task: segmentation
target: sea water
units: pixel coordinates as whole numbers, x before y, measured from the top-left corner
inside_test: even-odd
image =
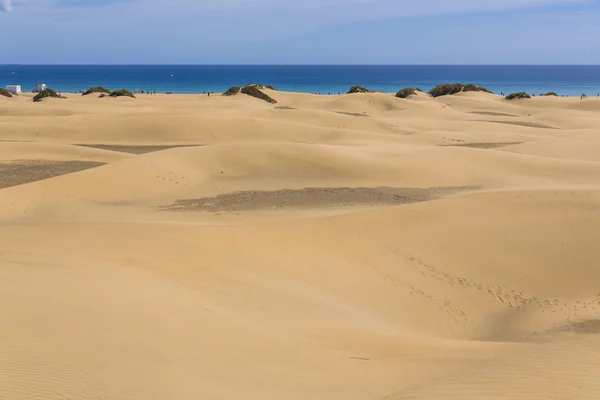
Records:
[[[112,90],[123,88],[131,90],[140,89],[146,91],[181,93],[221,92],[233,85],[239,86],[250,83],[257,83],[275,86],[278,90],[309,93],[332,94],[345,93],[352,85],[360,85],[372,90],[394,93],[405,86],[427,90],[439,83],[472,83],[489,88],[496,93],[510,93],[522,91],[532,94],[554,91],[561,95],[579,96],[583,93],[594,97],[600,94],[600,66],[504,66],[414,65],[194,65],[0,65],[0,88],[13,83],[22,86],[23,91],[31,91],[36,83],[45,83],[48,87],[58,91],[75,92],[94,86],[103,86]]]

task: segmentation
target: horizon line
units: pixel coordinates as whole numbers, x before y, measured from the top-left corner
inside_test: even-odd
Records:
[[[351,66],[366,67],[400,67],[404,66],[409,67],[437,66],[442,67],[528,67],[526,66],[537,67],[570,66],[577,67],[600,67],[600,64],[257,64],[253,63],[247,64],[220,64],[216,63],[198,64],[178,63],[174,64],[150,63],[122,63],[96,64],[92,63],[88,64],[76,64],[70,63],[64,64],[52,63],[48,64],[26,63],[4,64],[0,63],[0,66],[229,66],[258,66],[262,67],[279,66],[313,66],[322,67],[326,66],[339,67]]]

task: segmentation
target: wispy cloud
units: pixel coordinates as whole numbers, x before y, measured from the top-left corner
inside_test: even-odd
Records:
[[[235,12],[239,10],[265,12],[264,17],[268,18],[271,13],[311,13],[311,18],[319,18],[321,13],[328,15],[338,14],[343,16],[366,17],[378,16],[395,17],[405,17],[436,14],[472,12],[500,11],[554,5],[560,5],[580,3],[590,3],[590,0],[511,0],[493,1],[471,0],[333,0],[207,0],[200,1],[193,0],[172,0],[168,3],[181,9],[202,10],[220,9]],[[163,0],[145,0],[146,3],[160,2],[164,4]]]
[[[231,34],[224,37],[241,34],[240,41],[259,39],[267,36],[298,35],[341,24],[375,21],[396,18],[409,18],[439,15],[453,15],[469,13],[489,13],[542,8],[549,8],[589,3],[594,0],[511,0],[493,1],[471,0],[268,0],[15,0],[22,4],[23,13],[37,14],[47,20],[52,19],[63,24],[72,21],[91,26],[103,23],[103,19],[110,18],[113,22],[144,21],[151,23],[159,23],[170,26],[170,36],[179,31],[206,33],[211,29],[221,31],[226,28]],[[95,7],[94,14],[82,10]],[[196,25],[193,29],[190,24]]]
[[[402,48],[414,50],[419,46],[425,55],[448,54],[444,62],[452,61],[455,44],[484,36],[490,21],[499,23],[486,40],[496,40],[495,49],[504,46],[502,54],[506,60],[517,45],[530,46],[533,55],[548,50],[566,34],[554,35],[562,29],[551,23],[537,24],[540,15],[558,16],[571,15],[572,35],[568,36],[574,48],[585,46],[600,61],[600,47],[583,39],[597,37],[596,21],[589,16],[600,11],[599,0],[280,0],[11,0],[15,12],[0,23],[0,36],[6,32],[20,39],[5,45],[7,50],[0,53],[0,62],[22,60],[41,62],[55,58],[71,62],[144,62],[148,63],[181,62],[254,62],[255,58],[275,63],[285,61],[305,47],[304,59],[318,62],[326,56],[333,62],[338,58],[334,49],[345,48],[347,54],[356,54],[357,59],[351,62],[371,62],[371,58],[353,50],[358,39],[368,36],[372,39],[362,47],[374,50],[385,49],[391,54]],[[544,31],[543,37],[555,37],[544,42],[527,42],[519,36],[532,25]],[[429,39],[420,46],[416,45],[416,27],[420,27],[422,36]],[[506,38],[506,32],[518,32],[519,39]],[[406,59],[381,58],[387,62],[407,62]],[[481,51],[481,62],[485,62],[488,52]],[[509,22],[521,15],[519,24]],[[581,33],[583,29],[592,30],[588,35]],[[31,46],[43,50],[30,52]],[[0,9],[5,0],[0,0]]]
[[[260,12],[266,19],[271,16],[294,15],[309,16],[313,19],[319,19],[326,16],[344,20],[353,19],[371,19],[375,17],[391,18],[396,17],[410,17],[437,14],[445,14],[470,12],[490,12],[543,6],[562,5],[581,3],[589,3],[594,0],[512,0],[492,1],[470,0],[310,0],[146,0],[20,0],[16,2],[27,4],[29,11],[37,8],[72,9],[103,6],[108,7],[134,3],[141,12],[145,9],[168,8],[177,10],[181,13],[198,12],[228,11],[233,13],[246,12],[253,12],[252,16],[258,16]],[[11,8],[11,0],[0,0],[4,2],[4,9]]]
[[[57,0],[56,5],[60,7],[69,7],[73,8],[84,7],[91,7],[108,6],[116,4],[128,3],[137,2],[141,0]]]
[[[2,10],[7,12],[12,10],[12,0],[3,0],[2,5]]]

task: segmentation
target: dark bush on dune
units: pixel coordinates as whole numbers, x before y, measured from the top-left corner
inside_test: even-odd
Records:
[[[223,96],[232,96],[238,94],[240,91],[240,87],[235,86],[231,86],[227,91],[223,93]]]
[[[125,89],[119,89],[121,90],[117,90],[110,93],[110,97],[127,97],[136,98],[134,94],[132,94],[129,90]]]
[[[94,93],[101,93],[110,94],[111,92],[111,91],[105,88],[99,86],[97,87],[92,87],[90,88],[81,95],[88,95]]]
[[[260,99],[269,103],[274,104],[278,102],[260,90],[262,86],[258,85],[248,85],[241,88],[240,92],[247,95]]]
[[[482,92],[492,94],[494,93],[490,90],[484,87],[475,85],[473,84],[468,84],[464,86],[463,91],[464,92]]]
[[[396,93],[396,97],[404,99],[416,94],[416,90],[418,89],[410,88],[405,88]]]
[[[40,92],[35,96],[33,97],[33,101],[40,101],[45,98],[64,98],[64,97],[60,95],[55,91],[49,88],[46,89]]]
[[[453,84],[441,84],[436,86],[428,92],[432,97],[437,97],[447,95],[451,95],[463,92],[483,92],[492,94],[493,92],[485,87],[479,86],[472,84],[468,84],[464,85],[461,83],[457,83]]]
[[[372,93],[372,91],[360,86],[353,86],[349,89],[348,94],[361,93]]]
[[[558,97],[558,94],[554,92],[549,92],[541,95],[542,96],[554,96]]]
[[[507,100],[522,99],[530,99],[531,97],[531,96],[524,92],[520,92],[516,93],[510,94],[504,98]]]
[[[459,93],[464,89],[464,85],[460,83],[456,83],[454,84],[442,84],[438,85],[431,89],[428,93],[433,97],[437,97],[447,95],[451,95]]]
[[[11,93],[4,89],[0,88],[0,96],[10,97],[14,97],[13,96]]]
[[[277,102],[261,91],[264,89],[276,90],[274,87],[269,85],[265,86],[258,84],[247,84],[242,87],[232,86],[227,91],[223,93],[223,96],[232,96],[236,95],[241,92],[241,93],[256,97],[268,102],[273,103]]]

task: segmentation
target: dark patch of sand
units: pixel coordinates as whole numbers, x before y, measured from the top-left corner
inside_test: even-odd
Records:
[[[482,120],[477,122],[483,122],[494,123],[512,125],[528,127],[534,128],[553,129],[560,129],[555,127],[548,125],[532,122],[508,121],[503,121],[486,120]]]
[[[591,319],[572,323],[549,331],[552,333],[563,332],[568,332],[580,334],[600,334],[600,319]]]
[[[488,143],[482,142],[478,143],[467,143],[453,144],[441,145],[447,147],[466,147],[482,149],[490,149],[499,148],[511,145],[516,145],[524,142],[490,142]]]
[[[7,163],[0,163],[0,189],[46,179],[80,171],[100,166],[106,164],[101,162],[83,161],[60,161],[38,160],[19,160]]]
[[[482,111],[472,111],[469,113],[474,114],[484,115],[491,116],[496,116],[515,117],[519,117],[519,115],[510,114],[498,112]]]
[[[285,189],[274,191],[240,191],[206,198],[178,200],[174,204],[160,208],[167,211],[207,211],[211,212],[226,211],[239,211],[294,208],[298,209],[338,207],[398,205],[434,200],[458,192],[474,188],[460,187],[420,188],[393,188],[389,187],[367,188],[363,187],[357,188],[326,188]]]
[[[78,144],[78,146],[94,148],[99,149],[119,152],[133,154],[142,154],[164,150],[172,148],[189,147],[195,147],[201,145],[120,145],[98,144]]]
[[[296,108],[287,106],[276,106],[275,109],[280,110],[296,110]]]
[[[348,112],[338,111],[334,111],[334,113],[351,116],[360,117],[369,117],[369,115],[361,113]]]

